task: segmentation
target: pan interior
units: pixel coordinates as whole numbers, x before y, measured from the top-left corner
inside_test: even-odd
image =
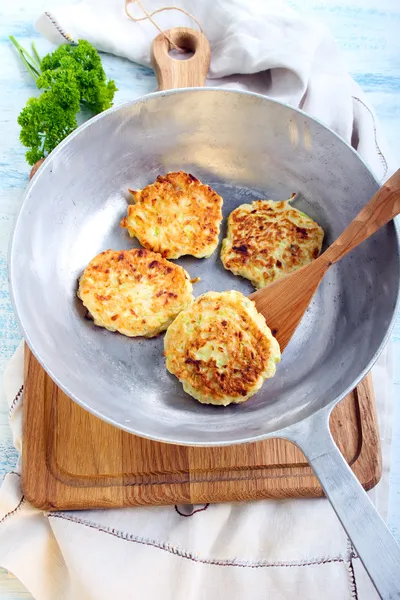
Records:
[[[325,246],[331,243],[375,192],[378,183],[356,153],[328,129],[298,111],[256,95],[220,90],[204,89],[158,94],[113,109],[88,123],[59,146],[30,185],[15,228],[10,257],[10,275],[15,308],[28,343],[45,368],[66,393],[90,411],[120,427],[143,436],[174,443],[215,445],[249,441],[272,433],[303,418],[343,395],[374,359],[390,325],[397,300],[399,269],[397,235],[391,223],[329,271],[285,353],[275,376],[246,404],[224,408],[201,405],[184,393],[179,382],[166,372],[163,354],[163,335],[153,340],[132,339],[100,329],[84,318],[82,306],[76,298],[77,279],[91,258],[104,249],[127,249],[133,244],[119,224],[128,202],[127,188],[141,188],[169,170],[188,170],[223,196],[225,217],[241,203],[263,198],[286,199],[294,192],[299,193],[294,205],[316,219],[326,232]],[[208,290],[235,289],[249,294],[252,290],[250,283],[223,270],[218,251],[209,259],[184,258],[176,261],[201,281],[195,285],[195,296]]]

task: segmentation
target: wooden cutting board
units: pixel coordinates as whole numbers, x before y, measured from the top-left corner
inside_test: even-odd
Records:
[[[22,481],[23,491],[28,500],[41,509],[52,510],[189,503],[193,504],[266,498],[317,497],[323,493],[303,454],[290,442],[276,439],[244,445],[220,448],[198,448],[161,444],[131,435],[96,418],[69,399],[54,383],[26,347],[25,358],[24,411],[24,441],[22,455]],[[331,431],[346,459],[364,487],[368,490],[379,481],[381,474],[381,456],[371,377],[367,376],[334,410],[331,419]]]

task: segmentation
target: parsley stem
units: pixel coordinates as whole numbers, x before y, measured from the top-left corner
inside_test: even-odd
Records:
[[[33,56],[36,60],[37,65],[39,69],[40,72],[41,66],[41,59],[38,53],[35,45],[33,41],[31,45],[32,47]]]
[[[34,49],[35,57],[34,59],[17,41],[14,36],[9,36],[10,41],[11,41],[17,50],[23,63],[34,80],[36,81],[40,75],[40,71],[37,70],[36,66],[36,54],[40,62],[39,54],[38,56],[36,49]]]

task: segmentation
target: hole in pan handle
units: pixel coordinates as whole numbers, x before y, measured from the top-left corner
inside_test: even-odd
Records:
[[[159,90],[163,90],[193,87],[204,87],[210,63],[210,46],[208,41],[204,34],[189,28],[174,28],[165,32],[169,39],[167,39],[163,34],[159,34],[154,40],[152,44],[151,57],[152,64],[157,78]],[[172,50],[170,40],[178,47],[193,52],[192,56],[185,60],[177,60],[168,53]]]

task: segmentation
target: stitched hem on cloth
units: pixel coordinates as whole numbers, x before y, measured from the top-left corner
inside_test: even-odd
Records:
[[[354,600],[358,600],[358,593],[356,580],[353,562],[353,559],[357,557],[354,549],[349,539],[347,542],[347,551],[348,561],[346,562],[346,566],[348,574],[348,581],[350,592],[351,598]]]
[[[49,12],[45,12],[46,17],[49,19],[52,24],[64,39],[69,43],[74,43],[74,41],[71,36],[64,31],[59,25],[58,23],[52,16]]]
[[[263,561],[254,562],[246,560],[234,559],[220,559],[203,557],[186,550],[158,540],[147,539],[138,537],[126,532],[100,525],[93,522],[84,520],[77,517],[59,513],[47,513],[47,518],[52,518],[65,520],[91,528],[103,533],[131,542],[142,545],[153,547],[193,562],[216,566],[238,567],[245,568],[301,567],[321,565],[332,563],[343,563],[346,567],[346,562],[348,562],[348,557],[339,556],[329,557],[320,557],[302,561],[275,562]]]
[[[384,172],[382,176],[382,180],[385,177],[388,171],[388,165],[386,160],[379,146],[377,139],[377,131],[375,119],[373,114],[367,105],[358,97],[352,96],[352,98],[361,104],[369,113],[371,117],[373,122],[374,136],[375,147],[384,168]]]
[[[350,593],[350,597],[354,600],[358,600],[358,595],[354,570],[352,561],[355,557],[355,553],[349,541],[348,544],[348,555],[345,557],[339,555],[334,557],[321,557],[304,561],[274,562],[261,561],[255,562],[239,560],[204,558],[161,541],[139,538],[125,532],[102,526],[92,522],[62,514],[52,513],[47,513],[47,518],[56,518],[65,520],[88,527],[124,540],[156,548],[196,563],[206,564],[212,566],[251,568],[289,568],[298,567],[319,566],[334,563],[342,563],[346,569]],[[22,495],[16,507],[7,513],[0,521],[0,525],[9,518],[16,514],[22,507],[26,500]]]
[[[25,498],[26,497],[22,496],[16,507],[4,515],[4,516],[0,521],[0,525],[10,517],[20,510],[25,502]]]
[[[22,402],[23,398],[23,391],[24,387],[22,384],[19,390],[13,400],[10,406],[9,411],[9,418],[11,417],[14,412]]]

